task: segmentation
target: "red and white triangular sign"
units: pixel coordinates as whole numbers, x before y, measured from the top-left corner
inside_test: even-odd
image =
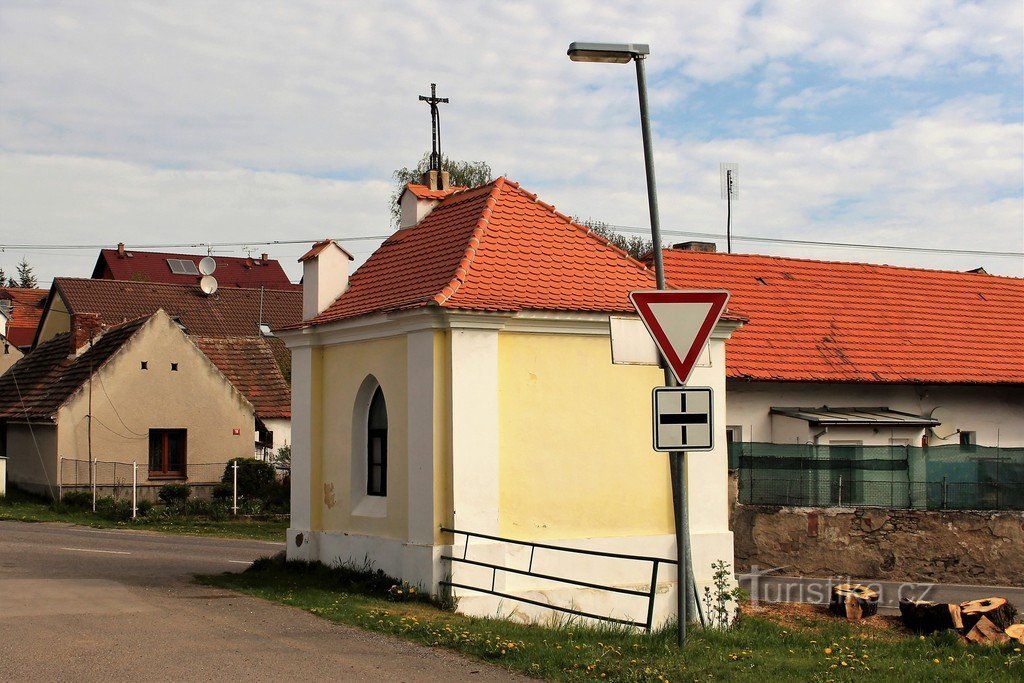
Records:
[[[729,293],[723,290],[642,290],[629,293],[630,299],[658,347],[681,384],[685,385],[700,354],[729,299]]]

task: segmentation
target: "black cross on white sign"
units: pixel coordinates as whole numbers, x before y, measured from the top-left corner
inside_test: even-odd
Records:
[[[713,428],[712,415],[713,397],[711,388],[703,387],[659,387],[653,391],[653,414],[654,420],[653,431],[654,451],[682,451],[713,450]]]

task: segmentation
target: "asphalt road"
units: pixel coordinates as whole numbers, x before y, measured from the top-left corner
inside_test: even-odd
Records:
[[[510,673],[442,651],[328,622],[303,611],[216,588],[191,584],[193,574],[243,570],[253,559],[278,552],[284,545],[266,542],[177,536],[135,531],[98,530],[72,526],[0,521],[0,681],[234,681],[321,680],[344,681],[491,681],[512,679]]]

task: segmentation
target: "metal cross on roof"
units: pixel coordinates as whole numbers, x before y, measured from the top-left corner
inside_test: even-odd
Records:
[[[436,98],[436,84],[431,82],[431,96],[419,96],[419,100],[427,102],[430,106],[431,111],[432,129],[432,149],[428,171],[435,170],[441,172],[441,158],[439,112],[437,104],[442,103],[449,103],[449,98]]]

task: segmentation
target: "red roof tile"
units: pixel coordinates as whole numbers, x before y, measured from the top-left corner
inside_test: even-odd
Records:
[[[0,287],[0,299],[10,300],[10,313],[6,336],[9,342],[20,349],[26,349],[32,345],[37,327],[43,311],[48,291],[42,289],[20,288],[6,288]]]
[[[0,418],[35,418],[50,419],[92,374],[101,367],[129,340],[148,318],[141,318],[108,330],[87,350],[76,357],[72,352],[71,335],[67,333],[56,336],[40,345],[31,353],[20,359],[0,377]]]
[[[325,239],[314,244],[313,247],[304,254],[298,259],[298,262],[303,262],[312,258],[318,255],[326,248],[333,243],[341,249],[349,258],[349,260],[354,260],[354,257],[346,250],[333,240],[329,239]]]
[[[432,190],[426,185],[411,183],[406,184],[406,191],[410,192],[418,199],[442,199],[453,194],[467,189],[466,187],[460,186],[452,186],[445,190]]]
[[[395,232],[353,275],[346,293],[308,324],[319,324],[366,314],[435,305],[451,309],[512,312],[522,310],[633,312],[628,296],[629,291],[654,287],[653,276],[646,266],[569,219],[507,179],[500,178],[489,184],[447,196],[418,224]]]
[[[266,340],[259,338],[221,338],[197,337],[192,340],[227,378],[252,404],[259,418],[291,418],[291,399],[289,386],[279,369],[273,352]]]
[[[188,286],[171,284],[75,278],[55,278],[54,290],[65,302],[72,314],[91,313],[99,314],[102,324],[109,326],[154,313],[162,307],[170,316],[179,318],[190,335],[213,337],[255,337],[259,335],[258,324],[262,322],[276,330],[301,321],[302,290],[281,291],[270,289],[257,289],[221,288],[212,296],[203,295],[195,284]]]
[[[187,285],[195,285],[201,276],[172,273],[167,259],[188,260],[198,265],[203,255],[139,251],[127,249],[123,255],[116,249],[105,249],[101,251],[93,273],[93,278]],[[292,284],[278,261],[271,259],[264,260],[250,258],[215,256],[217,267],[213,274],[221,288],[232,287],[257,288],[261,286],[281,290],[301,289],[299,285]]]
[[[678,288],[724,288],[731,292],[730,308],[750,319],[727,343],[727,373],[730,378],[789,381],[923,383],[1024,383],[1024,279],[866,264],[829,262],[766,256],[666,250],[664,256],[667,280]]]

